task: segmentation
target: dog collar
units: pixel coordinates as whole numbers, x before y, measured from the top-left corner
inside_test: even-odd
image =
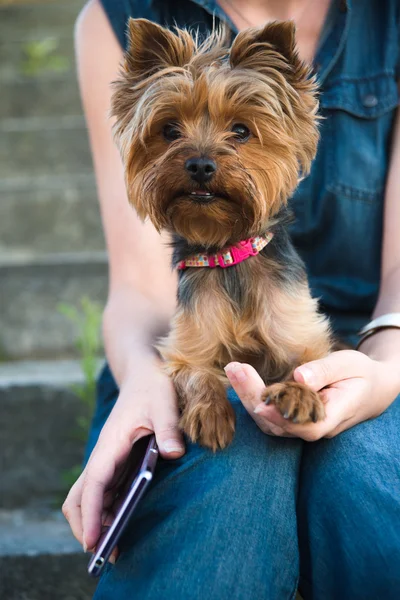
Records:
[[[259,236],[242,241],[238,245],[230,247],[219,253],[210,255],[201,253],[195,254],[179,263],[176,269],[181,270],[190,267],[218,267],[225,268],[233,266],[245,260],[251,256],[257,255],[272,239],[274,234],[270,232],[263,236]]]

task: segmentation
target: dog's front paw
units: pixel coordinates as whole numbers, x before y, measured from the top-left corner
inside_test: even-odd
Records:
[[[294,382],[286,382],[284,383],[278,383],[267,387],[263,395],[263,399],[266,404],[274,404],[278,409],[284,418],[292,420],[294,423],[305,424],[309,422],[316,422],[325,418],[325,410],[324,405],[319,395],[303,384]]]
[[[224,397],[224,401],[218,401],[211,403],[195,402],[191,401],[190,405],[186,406],[181,416],[180,425],[184,432],[193,442],[197,442],[206,447],[210,448],[214,451],[227,447],[231,442],[233,438],[235,429],[235,413],[230,403]]]

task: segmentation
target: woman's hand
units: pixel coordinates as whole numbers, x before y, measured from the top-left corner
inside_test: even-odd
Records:
[[[265,386],[259,375],[250,365],[234,362],[227,365],[225,369],[229,381],[249,413],[265,434],[301,438],[307,441],[315,441],[324,437],[332,437],[356,424],[379,415],[388,407],[400,392],[400,368],[392,362],[382,362],[374,360],[358,351],[342,350],[331,354],[323,359],[310,362],[299,367],[294,372],[295,381],[307,384],[312,390],[320,392],[322,398],[325,403],[326,417],[323,421],[301,425],[284,419],[275,407],[261,402],[261,396]]]
[[[144,358],[140,365],[136,364],[130,376],[121,387],[119,397],[109,417],[104,426],[86,467],[81,475],[71,489],[63,506],[63,512],[71,527],[74,534],[85,550],[93,550],[101,534],[102,526],[109,525],[112,520],[115,491],[113,487],[118,480],[125,461],[135,441],[155,431],[158,447],[163,458],[177,458],[183,455],[185,450],[182,436],[178,428],[178,410],[172,382],[161,370],[152,358]],[[111,561],[115,563],[115,554]]]

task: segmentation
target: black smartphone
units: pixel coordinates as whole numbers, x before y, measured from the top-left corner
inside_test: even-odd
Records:
[[[120,478],[116,486],[116,503],[119,507],[112,525],[101,536],[88,566],[88,573],[95,577],[99,576],[114,549],[130,518],[133,514],[150,483],[153,477],[158,457],[158,450],[154,434],[144,437],[137,441],[133,446]]]

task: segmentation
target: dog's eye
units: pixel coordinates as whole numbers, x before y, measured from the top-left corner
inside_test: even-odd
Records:
[[[163,131],[163,135],[166,140],[170,142],[174,141],[180,138],[181,137],[181,133],[177,124],[175,123],[169,123],[164,126]]]
[[[231,130],[234,134],[235,139],[240,142],[246,142],[249,138],[251,133],[248,127],[243,124],[237,123],[239,124],[234,124],[231,129]]]

